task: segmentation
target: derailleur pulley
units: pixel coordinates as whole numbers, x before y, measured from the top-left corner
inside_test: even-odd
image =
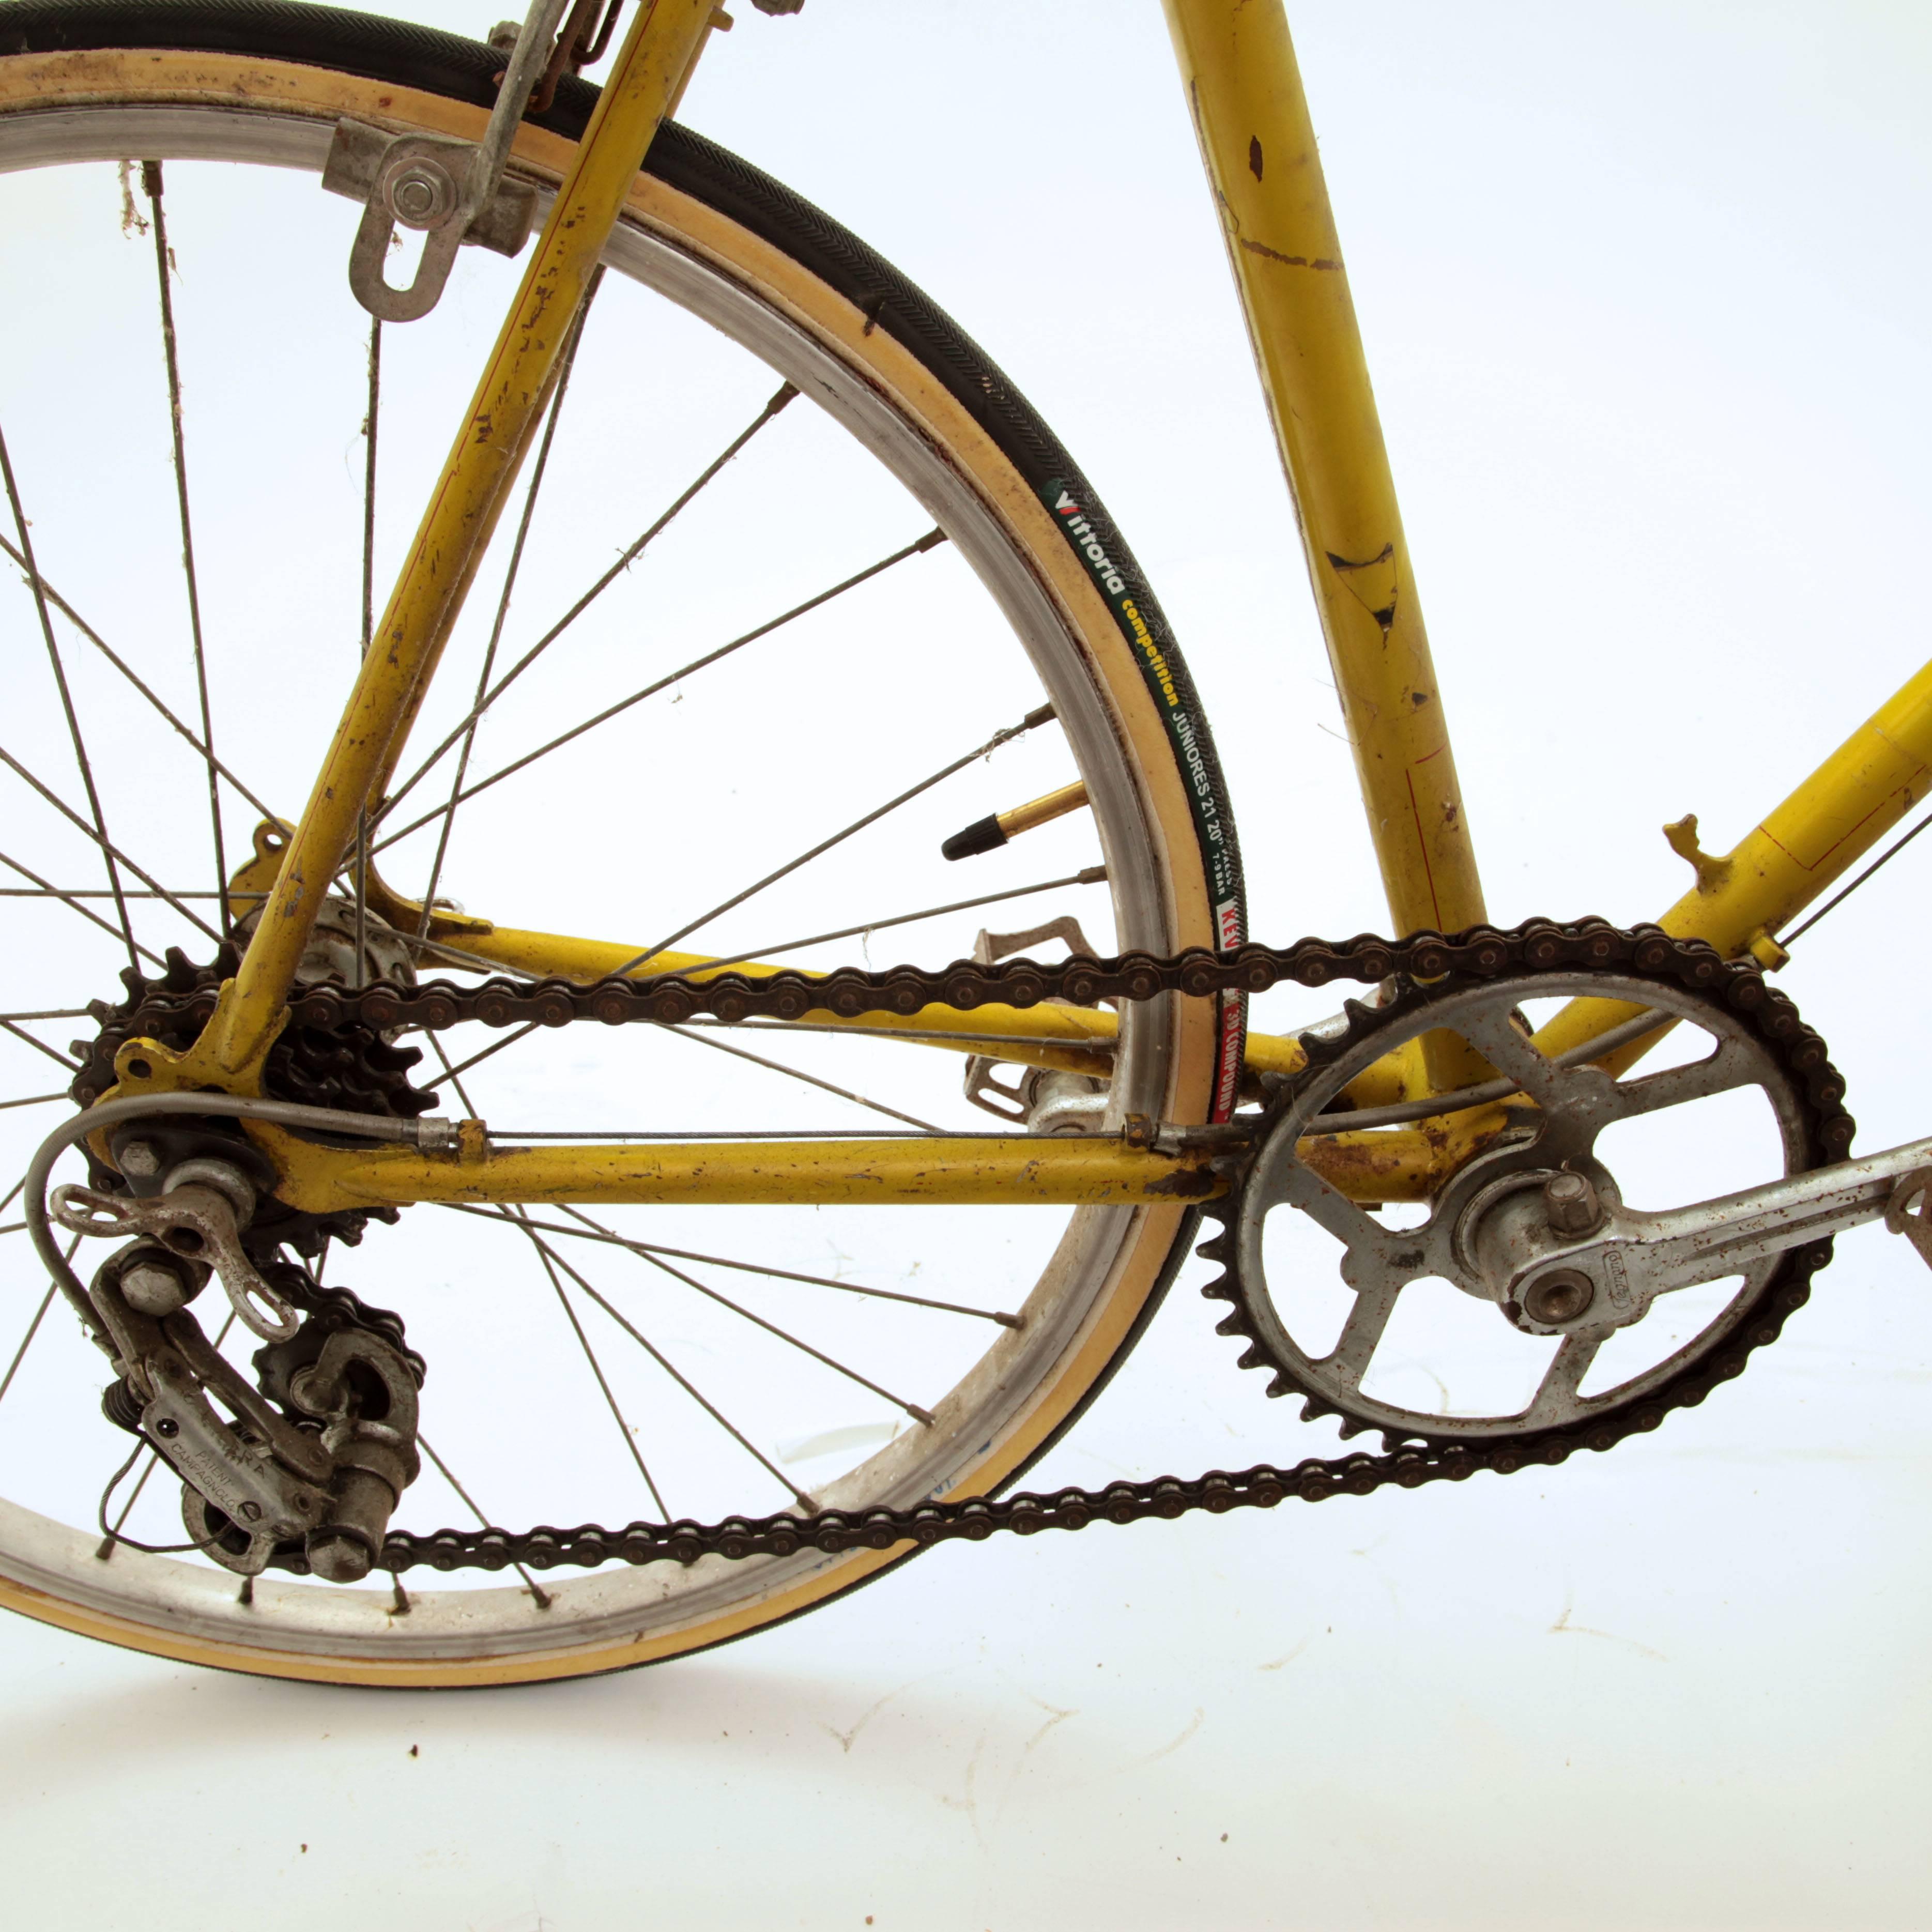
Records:
[[[400,1320],[365,1310],[346,1292],[323,1289],[292,1262],[251,1257],[246,1241],[256,1192],[238,1164],[204,1156],[178,1162],[145,1198],[68,1186],[49,1197],[53,1216],[76,1233],[134,1235],[100,1267],[88,1292],[111,1342],[119,1378],[103,1399],[109,1418],[142,1436],[183,1480],[182,1515],[190,1540],[230,1570],[250,1576],[296,1555],[313,1574],[338,1582],[358,1581],[374,1567],[400,1495],[420,1472],[417,1430],[422,1359],[402,1344]],[[219,1354],[188,1306],[212,1276],[221,1280],[236,1317],[267,1342],[254,1356],[258,1388]]]

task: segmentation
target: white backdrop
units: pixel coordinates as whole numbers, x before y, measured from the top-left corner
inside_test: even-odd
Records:
[[[226,1678],[110,1652],[22,1622],[0,1625],[0,1859],[22,1924],[460,1928],[596,1932],[681,1914],[701,1924],[1015,1932],[1035,1927],[1894,1927],[1923,1922],[1929,1282],[1903,1246],[1871,1231],[1846,1240],[1810,1307],[1741,1382],[1610,1457],[1456,1489],[941,1551],[800,1624],[688,1663],[560,1688],[401,1696]],[[1924,654],[1916,575],[1929,508],[1924,212],[1932,196],[1932,26],[1906,4],[1518,4],[1306,0],[1292,10],[1496,917],[1654,915],[1686,879],[1657,827],[1693,808],[1720,851]],[[1137,550],[1191,656],[1240,814],[1258,934],[1346,935],[1382,922],[1297,545],[1154,0],[812,0],[799,20],[741,16],[710,52],[684,117],[818,200],[900,264],[987,344],[1081,458]],[[1219,1339],[1186,1276],[1132,1363],[1035,1478],[1041,1486],[1295,1457],[1315,1447]],[[1868,1150],[1924,1132],[1924,863],[1915,851],[1804,941],[1784,981],[1834,1047]],[[426,0],[413,16],[480,33],[483,14]]]

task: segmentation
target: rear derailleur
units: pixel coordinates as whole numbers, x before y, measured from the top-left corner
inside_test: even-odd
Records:
[[[390,1518],[420,1467],[416,1432],[423,1359],[406,1346],[400,1317],[366,1308],[347,1290],[322,1288],[303,1267],[249,1239],[250,1225],[270,1178],[247,1143],[208,1133],[128,1128],[116,1136],[115,1159],[134,1194],[66,1186],[50,1197],[54,1218],[76,1233],[129,1237],[94,1276],[90,1297],[112,1340],[118,1376],[102,1397],[108,1419],[144,1438],[182,1479],[182,1514],[190,1541],[227,1569],[251,1577],[274,1562],[338,1582],[358,1581],[376,1564]],[[258,1387],[223,1358],[188,1306],[212,1279],[220,1280],[236,1319],[264,1340],[253,1358]]]

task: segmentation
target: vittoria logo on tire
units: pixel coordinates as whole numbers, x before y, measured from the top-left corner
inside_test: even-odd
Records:
[[[1171,665],[1162,644],[1166,626],[1156,614],[1151,622],[1143,605],[1148,599],[1115,559],[1118,542],[1066,482],[1056,479],[1045,484],[1039,493],[1107,602],[1138,662],[1148,686],[1159,703],[1186,780],[1190,802],[1208,867],[1218,948],[1228,952],[1246,940],[1238,860],[1202,740],[1203,732],[1192,694]],[[1245,998],[1231,993],[1221,996],[1214,1119],[1228,1118],[1238,1099],[1245,1032]]]

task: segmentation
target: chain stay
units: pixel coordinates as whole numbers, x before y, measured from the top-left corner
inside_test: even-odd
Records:
[[[1366,934],[1338,945],[1309,938],[1284,950],[1251,944],[1222,954],[1196,949],[1168,959],[1136,952],[1111,961],[961,962],[938,971],[842,969],[826,975],[721,974],[703,981],[672,976],[579,985],[563,980],[377,985],[358,991],[316,985],[290,1003],[295,1022],[309,1028],[440,1028],[469,1020],[488,1025],[673,1023],[695,1017],[801,1018],[808,1012],[913,1014],[936,1004],[968,1011],[980,1006],[1258,993],[1288,981],[1314,988],[1340,979],[1376,984],[1396,974],[1426,982],[1454,973],[1488,977],[1523,968],[1626,967],[1678,982],[1749,1014],[1809,1094],[1822,1159],[1843,1158],[1855,1130],[1823,1042],[1754,964],[1726,960],[1706,943],[1587,918],[1570,926],[1534,920],[1510,932],[1481,926],[1453,936],[1422,931],[1399,943]],[[1751,1351],[1775,1340],[1786,1316],[1809,1300],[1810,1279],[1832,1257],[1829,1240],[1792,1250],[1783,1278],[1738,1339],[1643,1403],[1583,1424],[1492,1444],[1412,1445],[1392,1452],[1142,1482],[869,1510],[602,1527],[389,1532],[376,1564],[386,1570],[530,1568],[790,1556],[808,1547],[828,1553],[1084,1528],[1098,1520],[1120,1522],[1307,1501],[1559,1464],[1581,1449],[1603,1453],[1742,1372]],[[151,996],[116,1024],[128,1037],[157,1024],[206,1024],[216,994],[206,986],[176,998]],[[293,1549],[271,1559],[275,1567],[305,1574],[306,1559]]]

